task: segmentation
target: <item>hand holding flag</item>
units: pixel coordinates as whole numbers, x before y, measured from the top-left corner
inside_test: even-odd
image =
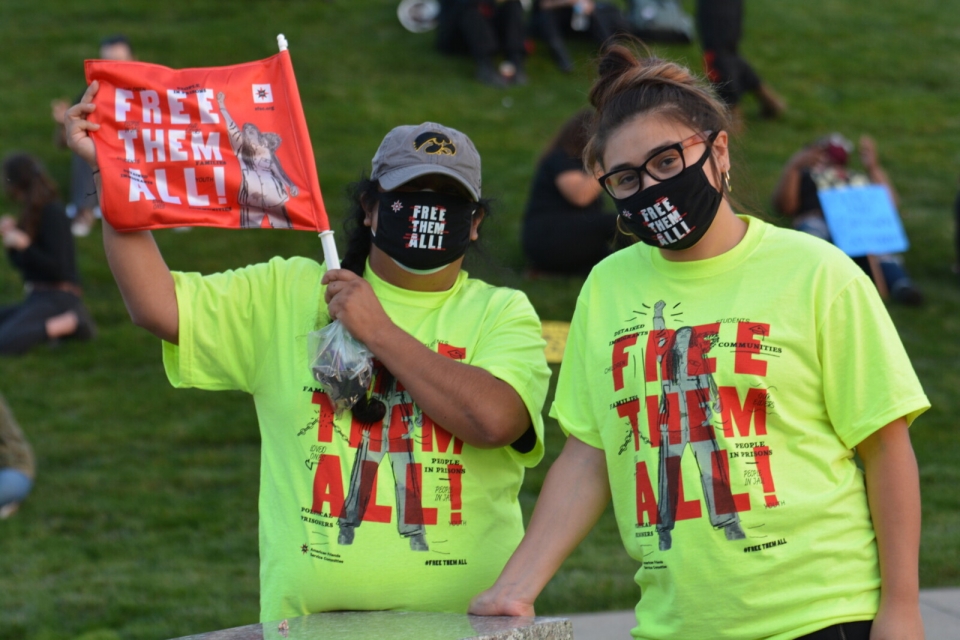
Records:
[[[312,150],[288,51],[284,50],[268,59],[233,66],[176,70],[147,63],[94,60],[86,62],[87,79],[100,87],[88,95],[97,108],[87,107],[79,113],[88,117],[84,132],[95,132],[93,162],[99,164],[103,188],[101,205],[110,224],[122,231],[184,226],[205,226],[231,228],[286,228],[323,231],[329,228],[317,178]]]

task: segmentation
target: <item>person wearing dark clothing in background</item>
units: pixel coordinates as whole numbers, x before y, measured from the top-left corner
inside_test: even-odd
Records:
[[[526,84],[528,80],[525,68],[525,23],[523,6],[519,0],[442,0],[438,22],[436,48],[447,55],[465,53],[472,56],[476,64],[476,78],[482,83],[501,88],[513,84]],[[495,63],[495,57],[501,53],[505,59],[498,67]]]
[[[620,9],[611,3],[588,0],[534,0],[530,17],[530,25],[532,34],[542,39],[546,44],[558,66],[563,72],[572,72],[573,64],[564,42],[564,37],[580,35],[588,37],[599,46],[611,37],[619,33],[630,33],[630,25]]]
[[[816,140],[798,151],[787,161],[773,195],[773,206],[778,213],[791,217],[794,228],[832,243],[831,234],[824,216],[819,194],[822,190],[850,186],[880,185],[886,188],[895,206],[898,198],[889,176],[880,163],[874,140],[865,134],[859,141],[859,152],[863,171],[854,170],[848,164],[849,155],[854,149],[853,143],[837,132]],[[887,292],[894,301],[914,307],[923,303],[923,295],[907,272],[901,254],[881,254],[853,258],[858,265],[871,276],[884,298]]]
[[[761,105],[761,116],[774,119],[785,111],[786,105],[782,98],[766,85],[748,62],[739,54],[739,43],[741,39],[744,10],[744,0],[698,0],[696,11],[697,27],[703,51],[705,72],[721,98],[731,110],[736,120],[740,119],[740,100],[745,93],[754,93]]]
[[[0,217],[0,234],[10,262],[22,275],[27,296],[22,302],[0,307],[0,355],[19,355],[41,343],[67,337],[91,339],[95,331],[93,322],[83,302],[70,223],[58,198],[55,184],[37,159],[22,152],[7,157],[2,165],[7,197],[21,204],[20,218],[7,215]]]
[[[71,163],[69,197],[65,212],[72,221],[71,229],[74,236],[83,237],[88,235],[97,218],[101,215],[97,200],[94,179],[89,166],[73,153]],[[129,61],[135,59],[129,42],[125,36],[117,34],[104,38],[100,43],[99,58],[104,60]],[[66,149],[66,139],[64,133],[64,115],[69,106],[78,102],[82,96],[82,91],[73,102],[68,104],[66,100],[56,99],[51,102],[51,115],[56,124],[54,139],[57,146]]]
[[[598,262],[611,253],[611,245],[616,234],[616,215],[604,210],[601,186],[595,178],[584,170],[581,156],[588,137],[587,126],[592,116],[590,110],[582,110],[566,122],[539,160],[532,184],[524,215],[522,243],[524,253],[532,269],[563,273],[586,273]]]

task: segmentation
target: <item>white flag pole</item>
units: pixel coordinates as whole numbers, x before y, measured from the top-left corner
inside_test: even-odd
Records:
[[[323,252],[325,265],[327,270],[340,269],[340,263],[336,245],[334,241],[334,232],[331,230],[325,230],[319,233]],[[283,34],[279,34],[277,37],[278,46],[280,51],[284,51],[288,50],[288,42]]]

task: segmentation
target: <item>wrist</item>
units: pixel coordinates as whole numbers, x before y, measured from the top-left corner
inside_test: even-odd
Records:
[[[402,330],[384,313],[381,321],[373,324],[362,336],[354,336],[366,345],[371,352],[379,359],[383,360],[392,347],[398,347],[403,348],[403,340],[411,336]]]

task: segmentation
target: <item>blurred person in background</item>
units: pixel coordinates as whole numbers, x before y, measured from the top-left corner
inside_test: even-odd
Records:
[[[865,173],[849,167],[849,156],[854,150],[854,144],[838,132],[823,137],[796,152],[785,165],[773,196],[773,206],[778,213],[790,217],[794,228],[828,241],[831,237],[818,194],[821,190],[847,186],[881,185],[887,189],[894,204],[898,204],[898,196],[887,173],[880,163],[874,140],[869,136],[861,136],[858,147],[859,155]],[[907,272],[902,254],[883,254],[853,259],[873,278],[881,292],[888,292],[893,301],[914,306],[922,304],[924,297]],[[876,273],[870,262],[876,263]]]
[[[0,519],[8,518],[18,510],[19,506],[31,491],[35,477],[35,460],[31,448],[2,395],[0,395]]]
[[[587,37],[599,46],[609,38],[619,33],[629,33],[631,29],[630,24],[617,6],[607,2],[595,2],[591,0],[533,0],[530,17],[530,32],[544,41],[561,71],[567,73],[572,72],[574,65],[563,39],[573,36]]]
[[[743,32],[744,0],[698,0],[696,7],[696,20],[703,53],[705,72],[719,95],[731,110],[734,126],[740,126],[742,119],[740,103],[744,94],[751,93],[755,95],[760,104],[760,115],[765,118],[777,118],[786,110],[787,104],[769,85],[764,82],[750,64],[739,52],[739,45]]]
[[[37,345],[63,338],[91,339],[95,333],[94,323],[82,300],[82,293],[70,225],[58,196],[56,186],[38,159],[24,153],[14,153],[3,161],[3,173],[7,197],[21,205],[19,217],[0,215],[0,236],[10,262],[22,275],[26,297],[22,302],[0,307],[0,355],[20,355]]]
[[[589,136],[588,128],[592,117],[592,110],[583,109],[565,123],[539,159],[525,209],[522,231],[522,247],[530,267],[536,271],[585,274],[598,262],[611,253],[616,231],[617,216],[604,207],[603,190],[598,181],[584,169],[582,154]]]
[[[524,10],[520,0],[441,0],[436,43],[437,49],[446,54],[468,54],[474,59],[476,66],[475,78],[482,83],[503,89],[512,84],[524,85],[528,82],[526,67],[526,26]],[[498,66],[496,59],[501,55],[503,59]]]
[[[70,196],[66,206],[66,215],[72,219],[71,232],[78,237],[84,237],[88,235],[92,227],[101,214],[97,199],[95,186],[90,167],[75,154],[71,154],[70,177]],[[99,58],[104,60],[129,61],[134,59],[132,49],[126,37],[118,34],[104,38],[100,43]],[[61,148],[67,148],[64,127],[64,115],[69,106],[79,101],[82,92],[70,105],[66,100],[56,99],[51,102],[52,117],[56,125],[54,138],[57,146]]]

